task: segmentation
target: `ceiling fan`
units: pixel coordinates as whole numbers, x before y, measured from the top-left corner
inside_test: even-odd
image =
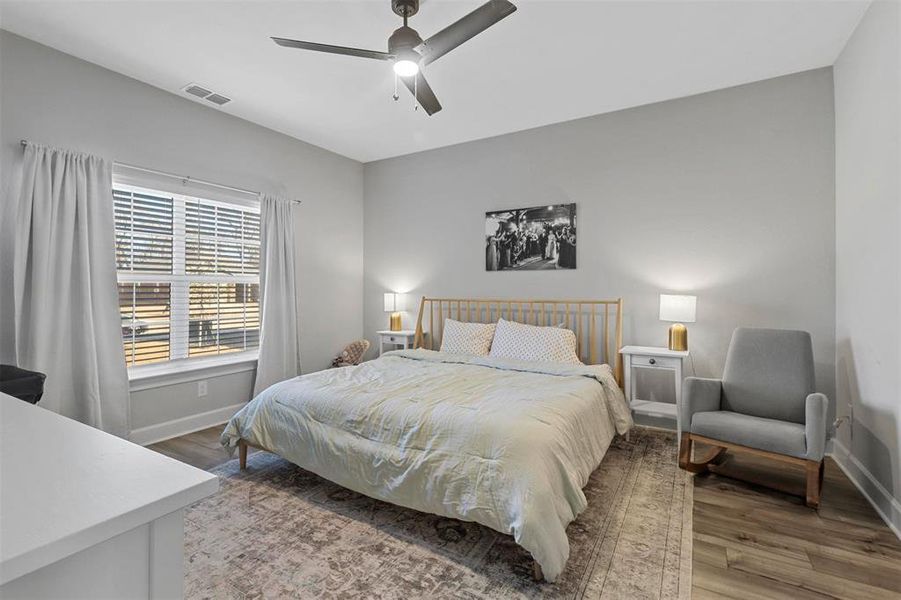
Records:
[[[392,11],[403,18],[403,26],[395,30],[388,40],[388,52],[370,50],[273,37],[274,41],[281,46],[395,62],[393,68],[419,104],[431,115],[441,110],[441,105],[422,73],[421,67],[434,61],[514,12],[517,8],[507,0],[491,0],[424,41],[415,30],[407,26],[407,20],[419,11],[419,0],[391,0]]]

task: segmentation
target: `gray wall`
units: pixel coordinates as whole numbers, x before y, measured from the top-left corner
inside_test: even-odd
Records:
[[[380,297],[384,291],[481,296],[625,297],[626,344],[664,345],[667,325],[656,320],[658,292],[691,292],[699,295],[698,323],[690,326],[694,365],[699,375],[719,375],[732,328],[743,325],[805,328],[813,333],[821,389],[833,394],[834,334],[834,285],[833,116],[831,71],[825,69],[363,165],[181,98],[5,32],[0,32],[0,166],[6,190],[21,155],[20,138],[98,153],[114,159],[262,191],[281,191],[304,200],[298,220],[302,360],[306,371],[324,367],[334,352],[364,329],[368,337],[387,324]],[[571,273],[484,272],[483,217],[486,210],[562,202],[578,203],[579,268]],[[210,397],[198,400],[193,382],[134,394],[133,429],[240,402],[250,395],[250,376],[243,374],[210,383]],[[404,315],[409,327],[416,314]]]
[[[805,329],[813,334],[819,389],[834,395],[834,136],[832,74],[828,68],[364,165],[365,332],[370,338],[387,324],[380,294],[391,289],[414,294],[498,297],[625,298],[625,344],[665,346],[668,324],[657,321],[657,293],[671,291],[698,294],[698,322],[689,326],[691,347],[697,374],[720,375],[732,329],[738,326],[767,326]],[[561,203],[578,203],[578,270],[554,272],[485,272],[484,213],[489,210]],[[405,314],[405,326],[412,326],[415,312]]]
[[[893,510],[887,498],[882,498],[881,510],[896,519],[895,524],[901,530],[901,456],[901,341],[901,167],[901,115],[901,49],[899,4],[895,2],[873,2],[835,65],[836,153],[836,318],[838,414],[847,415],[853,410],[853,426],[841,428],[838,439],[896,501]],[[879,491],[870,490],[876,501],[880,503]]]
[[[362,164],[201,105],[1,30],[0,33],[0,170],[3,180],[3,202],[10,202],[10,191],[22,154],[19,139],[95,153],[114,160],[265,192],[281,192],[303,200],[297,216],[297,246],[301,356],[304,371],[322,369],[347,342],[358,338],[362,329]],[[198,400],[196,384],[192,383],[133,393],[133,429],[248,400],[251,393],[251,375],[246,373],[223,382],[210,382],[210,396]],[[8,282],[8,264],[2,264],[3,282]]]

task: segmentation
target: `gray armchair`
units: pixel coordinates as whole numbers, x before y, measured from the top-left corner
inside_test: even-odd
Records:
[[[684,383],[680,416],[683,429],[679,455],[680,468],[696,473],[705,472],[714,460],[727,450],[744,451],[803,466],[806,472],[806,505],[818,508],[822,481],[828,406],[827,396],[815,392],[813,355],[810,334],[802,331],[739,328],[733,333],[722,379],[687,377]],[[700,460],[692,461],[692,448],[696,441],[710,446],[714,449]]]

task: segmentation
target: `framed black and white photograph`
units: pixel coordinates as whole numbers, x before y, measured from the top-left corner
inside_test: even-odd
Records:
[[[487,212],[485,226],[486,271],[515,270],[548,270],[576,268],[576,204],[572,203]]]

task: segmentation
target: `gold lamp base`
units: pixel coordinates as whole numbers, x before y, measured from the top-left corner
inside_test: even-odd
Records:
[[[389,328],[392,331],[402,331],[402,318],[400,312],[395,312],[390,315],[390,319]]]
[[[688,337],[687,328],[682,324],[677,323],[672,325],[669,329],[668,340],[668,349],[675,351],[688,351]]]

